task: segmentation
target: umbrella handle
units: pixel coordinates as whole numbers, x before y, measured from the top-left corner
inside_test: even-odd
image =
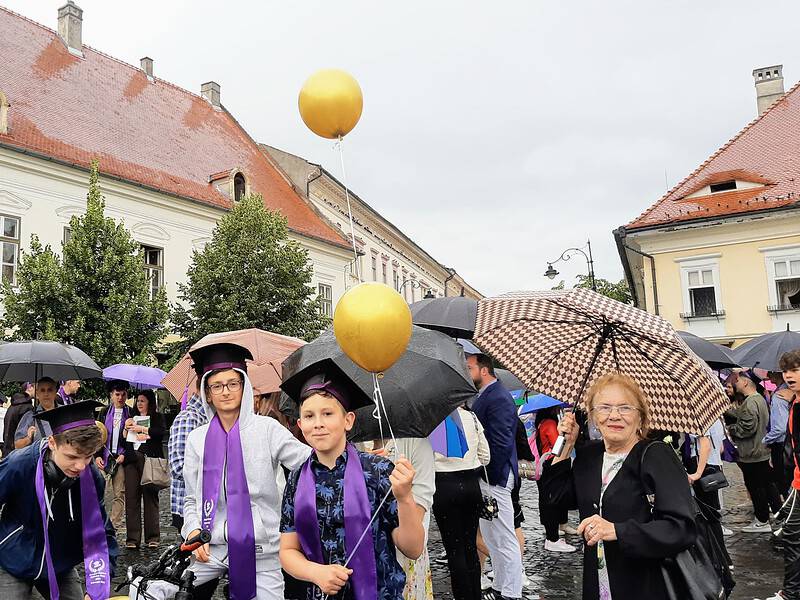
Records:
[[[554,444],[552,449],[552,453],[555,457],[559,457],[563,451],[566,443],[566,439],[564,435],[560,434]]]

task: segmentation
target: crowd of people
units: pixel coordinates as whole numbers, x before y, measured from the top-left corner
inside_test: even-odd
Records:
[[[277,394],[256,395],[247,374],[248,349],[233,344],[210,344],[191,353],[198,384],[168,428],[152,390],[132,391],[127,381],[107,382],[107,404],[75,400],[81,382],[42,378],[13,395],[5,416],[0,481],[0,597],[29,598],[34,587],[48,598],[85,598],[75,565],[84,562],[86,596],[100,600],[99,584],[110,584],[118,549],[117,531],[130,553],[142,546],[160,547],[158,486],[143,482],[149,460],[163,459],[166,437],[172,523],[186,540],[207,531],[211,538],[192,553],[193,599],[211,598],[222,579],[234,600],[291,598],[295,599],[432,599],[431,562],[427,545],[432,515],[442,539],[454,599],[521,599],[526,585],[520,492],[522,480],[536,481],[545,552],[574,552],[583,541],[583,599],[670,598],[663,562],[701,544],[726,594],[732,588],[734,567],[726,548],[720,491],[725,485],[724,461],[737,463],[753,505],[754,520],[742,533],[779,535],[785,556],[785,580],[775,599],[800,599],[800,509],[794,500],[800,485],[800,413],[794,409],[800,393],[800,350],[784,354],[779,371],[759,377],[750,369],[722,374],[732,407],[702,435],[650,430],[650,407],[637,381],[617,372],[596,379],[579,410],[541,409],[523,423],[511,394],[497,378],[491,358],[481,354],[467,355],[466,366],[479,395],[456,411],[465,442],[463,457],[438,454],[426,438],[381,439],[356,446],[347,441],[358,409],[374,401],[330,361],[296,373],[282,385],[293,402],[291,417]],[[170,598],[178,591],[174,580],[147,581],[145,598]],[[578,511],[577,528],[569,524],[569,511]],[[553,454],[559,435],[565,440],[563,451]],[[145,587],[140,580],[131,586],[132,597]]]

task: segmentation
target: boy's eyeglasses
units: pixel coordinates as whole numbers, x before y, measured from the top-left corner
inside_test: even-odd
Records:
[[[629,405],[601,405],[594,406],[593,412],[598,415],[604,417],[609,417],[615,409],[621,417],[627,417],[632,415],[639,411],[637,407]]]
[[[234,393],[239,391],[242,387],[242,381],[233,381],[225,384],[219,383],[215,383],[208,386],[208,388],[212,395],[218,395],[222,393],[223,389],[227,389],[229,392]]]

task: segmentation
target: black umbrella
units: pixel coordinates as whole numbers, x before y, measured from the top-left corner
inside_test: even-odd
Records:
[[[782,355],[789,351],[800,349],[800,333],[790,331],[787,325],[786,331],[766,334],[753,339],[745,343],[733,350],[733,356],[741,367],[761,368],[770,371],[779,371],[779,361]]]
[[[387,419],[396,438],[426,437],[456,408],[462,405],[477,393],[466,368],[463,350],[454,340],[439,332],[414,327],[408,348],[395,365],[386,371],[379,381],[388,417],[383,413],[383,436],[389,438]],[[319,362],[331,358],[368,396],[373,397],[373,376],[356,365],[341,351],[331,328],[312,342],[299,348],[283,362],[282,369],[284,382],[290,382],[292,376]],[[356,409],[356,422],[350,437],[351,441],[364,441],[380,438],[380,428],[377,420],[373,415],[374,405]],[[291,394],[295,386],[284,386],[284,390]]]
[[[497,378],[506,389],[512,392],[517,391],[528,391],[528,387],[517,377],[509,371],[504,369],[496,368],[495,373]]]
[[[42,377],[49,377],[58,380],[102,378],[102,369],[85,353],[77,347],[52,341],[35,340],[0,344],[0,381],[36,381]]]
[[[471,339],[475,329],[477,310],[477,301],[464,297],[442,297],[444,298],[425,299],[411,304],[410,308],[414,324],[425,328],[440,331],[454,338],[462,338]]]
[[[706,340],[700,337],[685,331],[677,331],[678,336],[684,341],[695,354],[709,365],[713,369],[718,370],[726,368],[738,367],[739,363],[735,359],[731,350],[725,347]]]

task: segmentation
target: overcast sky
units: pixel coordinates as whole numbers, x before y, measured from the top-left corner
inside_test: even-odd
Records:
[[[622,271],[611,233],[617,226],[628,223],[757,115],[752,68],[783,63],[786,89],[793,85],[800,70],[796,38],[800,3],[726,0],[637,1],[549,0],[492,1],[440,0],[391,2],[326,0],[241,1],[171,0],[124,2],[76,0],[84,12],[83,39],[86,44],[134,65],[145,54],[155,60],[155,75],[198,93],[202,81],[220,82],[223,103],[255,139],[301,155],[341,175],[333,144],[307,131],[297,112],[297,94],[304,80],[317,69],[334,67],[349,71],[358,79],[366,97],[361,122],[345,140],[349,186],[444,265],[452,266],[480,291],[488,295],[514,289],[547,289],[553,284],[542,276],[547,264],[567,248],[592,240],[598,277],[620,279]],[[0,0],[0,4],[55,29],[60,0]],[[575,259],[558,267],[570,282],[586,265]]]

